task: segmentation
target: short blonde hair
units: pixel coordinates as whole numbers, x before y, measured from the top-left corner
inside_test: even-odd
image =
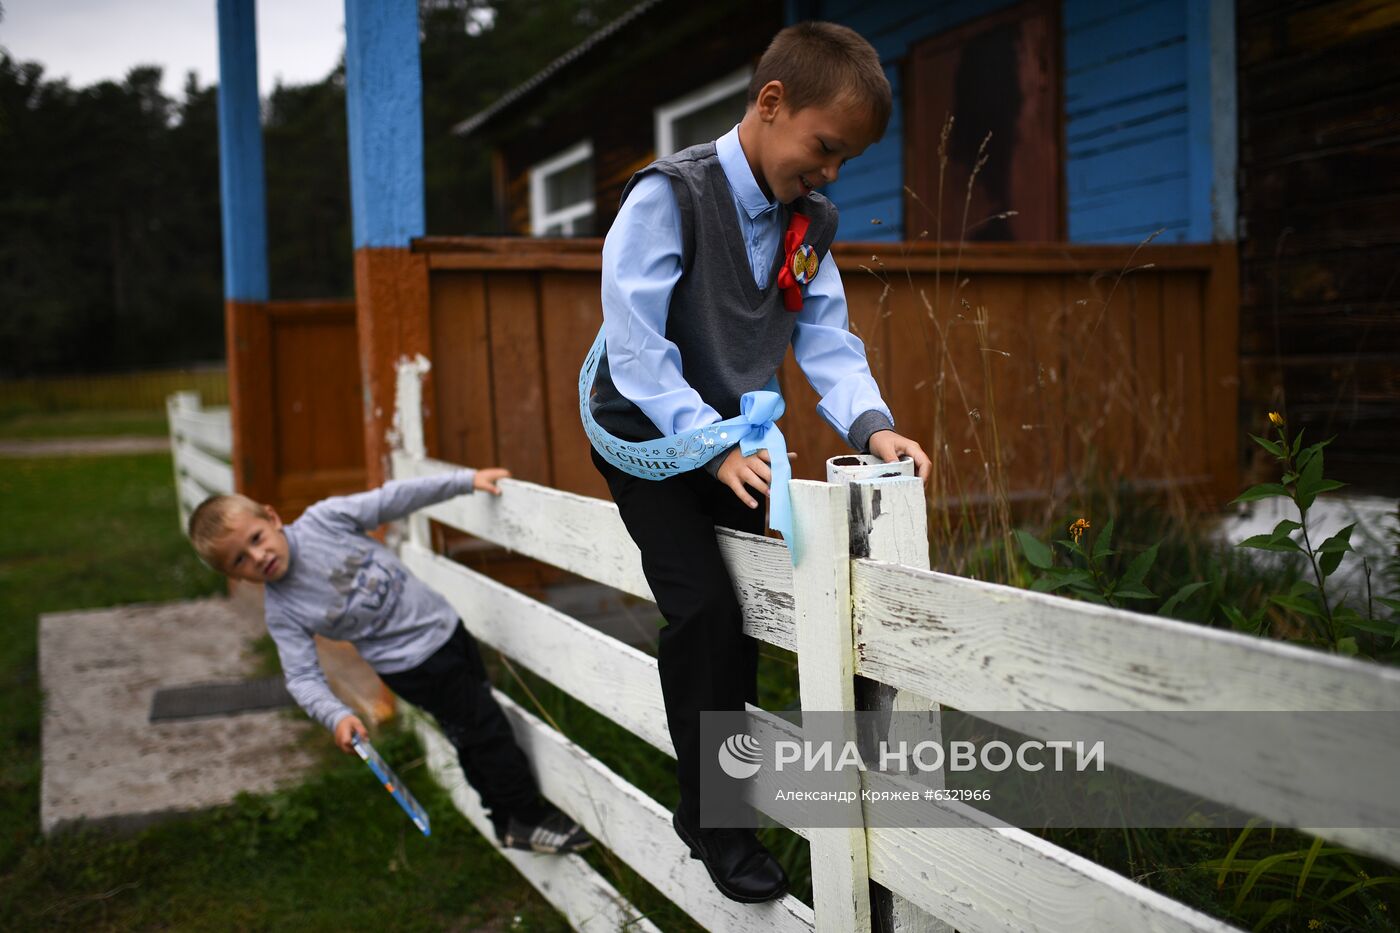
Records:
[[[190,540],[200,558],[212,568],[224,573],[223,568],[218,564],[215,546],[230,530],[228,518],[235,513],[249,514],[260,519],[272,519],[272,513],[263,505],[242,494],[213,495],[203,501],[189,516],[187,529]]]

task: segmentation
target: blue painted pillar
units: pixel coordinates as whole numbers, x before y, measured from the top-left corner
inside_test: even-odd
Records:
[[[416,0],[346,0],[346,92],[354,247],[407,247],[411,238],[422,235],[425,229],[421,71],[419,63],[419,32]]]
[[[411,240],[425,232],[423,138],[417,0],[346,0],[346,103],[355,254],[356,319],[363,393],[363,418],[367,482],[375,486],[387,478],[397,361],[421,355],[432,357],[427,258],[410,250]],[[432,411],[432,378],[424,387],[424,411]],[[430,426],[425,435],[430,455],[436,451],[436,438]]]
[[[264,172],[259,103],[254,0],[218,0],[217,9],[220,79],[217,98],[220,148],[220,180],[225,298],[232,301],[265,301],[268,296],[268,275]]]
[[[1186,239],[1193,242],[1227,242],[1236,240],[1237,214],[1236,174],[1238,158],[1236,85],[1235,0],[1186,0],[1188,193],[1190,222]]]
[[[265,304],[269,296],[265,185],[257,73],[255,0],[217,0],[217,19],[220,74],[217,100],[220,150],[220,181],[226,344],[235,488],[263,503],[276,500],[276,451],[270,427],[275,423]]]

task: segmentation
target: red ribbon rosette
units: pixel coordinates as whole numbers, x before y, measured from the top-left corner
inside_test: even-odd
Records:
[[[818,267],[818,259],[812,246],[803,243],[810,224],[810,218],[794,211],[784,236],[784,250],[785,260],[778,276],[778,284],[783,294],[785,308],[791,312],[800,311],[803,305],[801,286],[807,284],[815,277]]]

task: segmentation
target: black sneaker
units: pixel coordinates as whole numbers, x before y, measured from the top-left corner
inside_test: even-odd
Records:
[[[500,842],[503,847],[548,854],[562,854],[580,851],[592,845],[592,840],[578,823],[557,809],[549,807],[538,820],[531,822],[512,816],[508,820],[504,832],[500,834]]]

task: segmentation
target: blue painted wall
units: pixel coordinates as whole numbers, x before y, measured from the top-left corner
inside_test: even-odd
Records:
[[[407,247],[411,238],[423,235],[425,227],[421,70],[419,56],[418,12],[416,0],[346,0],[346,92],[354,247]]]
[[[217,101],[220,149],[220,181],[224,292],[226,299],[260,302],[269,298],[264,170],[258,89],[254,0],[219,0],[217,6],[220,77]]]
[[[1151,0],[1114,6],[1093,0],[1065,0],[1061,13],[1064,44],[1065,169],[1069,239],[1087,242],[1135,242],[1161,228],[1157,242],[1185,241],[1191,225],[1189,190],[1186,0]]]
[[[1080,242],[1136,242],[1161,228],[1157,243],[1233,237],[1233,183],[1233,99],[1221,104],[1222,78],[1233,80],[1233,58],[1226,64],[1211,55],[1210,0],[1132,0],[1112,4],[1097,0],[1063,0],[1061,15],[1068,239]],[[1013,4],[1007,0],[946,0],[936,3],[896,0],[872,4],[857,0],[822,0],[791,5],[790,13],[842,22],[864,35],[880,54],[895,93],[895,115],[884,139],[848,167],[828,192],[840,209],[842,239],[898,240],[902,237],[903,135],[900,66],[910,44]],[[1221,135],[1229,133],[1228,149],[1221,148]]]

